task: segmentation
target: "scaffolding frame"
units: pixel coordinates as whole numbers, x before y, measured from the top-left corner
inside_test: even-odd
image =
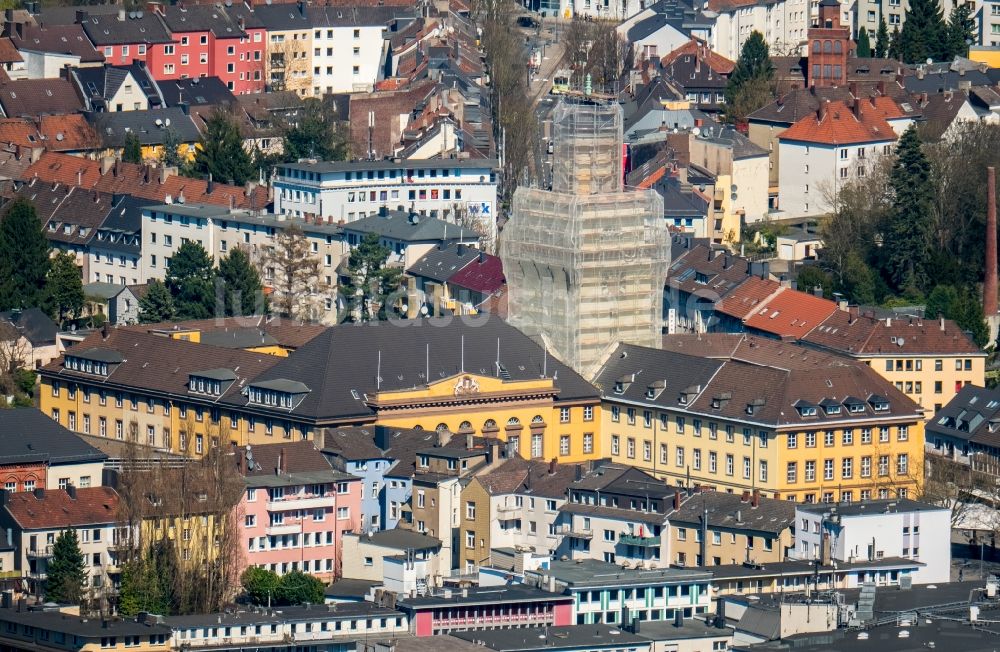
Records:
[[[627,190],[623,188],[621,159],[622,113],[616,104],[560,102],[553,111],[553,189],[518,188],[514,195],[511,218],[505,226],[500,250],[508,286],[509,321],[528,333],[540,333],[562,361],[585,375],[591,372],[609,346],[619,341],[659,348],[663,322],[663,288],[670,261],[670,238],[664,218],[662,197],[653,190]]]

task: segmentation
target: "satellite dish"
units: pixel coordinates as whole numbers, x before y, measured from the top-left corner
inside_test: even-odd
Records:
[[[168,127],[170,126],[171,122],[169,118],[168,118],[166,119],[165,120],[165,126]]]
[[[154,122],[157,127],[161,127],[161,129],[163,125],[163,121],[159,118],[156,118]]]
[[[926,61],[927,64],[930,65],[933,63],[933,59],[930,57],[928,57]]]
[[[695,126],[692,130],[692,135],[696,136],[696,137],[700,135],[701,131],[701,129]]]

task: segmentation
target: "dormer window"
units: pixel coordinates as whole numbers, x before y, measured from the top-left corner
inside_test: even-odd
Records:
[[[824,409],[827,415],[839,415],[841,412],[841,407],[838,405],[825,405]]]
[[[889,410],[889,403],[887,399],[883,397],[876,395],[872,395],[869,399],[869,403],[874,411],[879,412],[884,412]]]
[[[236,379],[236,375],[232,370],[219,368],[210,370],[191,373],[189,376],[188,391],[192,393],[201,394],[217,397],[225,393]]]
[[[664,391],[665,387],[665,381],[659,380],[655,381],[648,386],[646,390],[646,398],[651,399],[656,399]]]
[[[634,376],[630,374],[625,375],[615,380],[614,387],[614,392],[617,394],[623,394],[624,392],[633,381],[634,380]]]
[[[748,403],[746,407],[746,414],[752,416],[761,408],[765,405],[765,400],[762,398],[758,398]]]
[[[624,383],[620,381],[616,381],[614,385],[614,392],[617,394],[623,394],[624,392]]]
[[[296,408],[311,390],[301,382],[284,379],[274,379],[276,380],[263,381],[252,384],[245,390],[249,403],[266,407],[272,407],[289,410]]]
[[[712,397],[711,403],[712,409],[720,409],[725,406],[732,397],[732,393],[728,392],[723,393]]]
[[[817,415],[817,410],[815,406],[802,406],[798,408],[798,410],[801,416],[808,417]]]
[[[99,348],[94,348],[72,355],[65,355],[64,360],[64,368],[74,371],[101,376],[108,376],[125,359],[117,351]]]

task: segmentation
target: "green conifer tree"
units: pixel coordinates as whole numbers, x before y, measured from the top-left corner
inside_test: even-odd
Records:
[[[34,206],[28,199],[20,198],[10,204],[0,222],[0,309],[5,310],[13,308],[44,307],[48,300],[48,275],[51,265],[49,254],[49,245]]]
[[[240,316],[260,314],[264,314],[267,308],[260,276],[257,270],[253,265],[246,250],[241,247],[234,247],[228,255],[220,259],[218,269],[218,278],[223,287],[226,314],[230,316]]]
[[[172,320],[177,316],[172,295],[163,282],[157,279],[152,279],[148,284],[145,295],[141,297],[139,303],[140,319],[141,323],[158,323]]]
[[[930,179],[930,164],[921,147],[921,143],[915,127],[911,125],[899,139],[896,159],[890,175],[890,182],[894,192],[894,205],[887,218],[883,233],[883,257],[886,274],[896,290],[912,294],[920,293],[927,285],[928,271],[926,267],[930,254],[929,245],[934,191]]]
[[[53,549],[53,553],[48,563],[45,584],[45,600],[53,602],[75,604],[79,604],[84,597],[87,578],[83,554],[80,548],[75,529],[67,528],[56,539]]]
[[[135,133],[130,131],[126,134],[123,147],[122,158],[123,162],[139,164],[143,162],[142,148],[138,137]]]
[[[860,58],[867,58],[872,56],[872,50],[867,30],[863,26],[858,30],[856,56]]]
[[[890,39],[888,30],[884,15],[880,15],[879,24],[876,34],[874,53],[876,58],[883,58],[889,55],[889,49]]]
[[[216,298],[214,282],[215,274],[211,257],[203,247],[192,239],[181,245],[170,259],[165,279],[165,284],[173,299],[179,319],[203,319],[213,316],[216,306]]]
[[[244,141],[239,125],[233,116],[220,110],[212,114],[206,123],[193,166],[193,173],[199,175],[211,174],[216,181],[224,183],[229,182],[241,185],[256,177],[256,171],[252,157],[244,147]]]
[[[51,260],[51,266],[48,276],[50,300],[53,315],[59,324],[63,324],[66,319],[79,315],[83,308],[85,299],[82,283],[81,271],[77,265],[75,256],[71,253],[63,251],[56,254]]]

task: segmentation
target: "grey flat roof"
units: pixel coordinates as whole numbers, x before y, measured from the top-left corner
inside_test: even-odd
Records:
[[[499,162],[495,159],[404,159],[400,160],[356,161],[325,161],[292,163],[280,164],[281,168],[304,170],[319,173],[345,171],[359,171],[397,169],[432,169],[455,168],[498,168]]]
[[[532,571],[532,575],[549,575],[573,588],[594,588],[606,586],[613,588],[662,584],[674,582],[686,582],[709,581],[713,573],[706,571],[669,568],[647,570],[627,569],[612,563],[591,559],[573,561],[553,560],[548,570]]]
[[[260,225],[283,229],[293,223],[298,224],[305,233],[321,233],[329,235],[338,235],[342,232],[339,226],[334,224],[310,223],[271,213],[257,215],[245,210],[238,210],[232,211],[224,206],[189,203],[183,204],[174,203],[170,204],[158,204],[145,206],[142,211],[156,212],[209,219],[221,219],[239,223]]]
[[[355,476],[331,468],[323,471],[307,471],[292,473],[285,473],[278,475],[271,475],[263,474],[246,476],[244,480],[246,485],[252,487],[270,487],[287,486],[293,484],[301,484],[324,483],[355,479]]]
[[[272,609],[260,608],[232,613],[219,613],[164,617],[165,624],[174,628],[191,628],[222,625],[238,625],[280,623],[305,620],[328,620],[366,616],[390,617],[404,615],[397,610],[381,607],[369,602],[350,602],[331,605],[288,606],[276,607]],[[99,619],[96,625],[100,626]]]
[[[485,587],[472,587],[466,590],[463,596],[463,590],[452,590],[449,598],[442,592],[436,595],[400,599],[397,604],[401,607],[416,609],[430,608],[440,606],[447,606],[528,602],[543,602],[554,601],[563,602],[573,600],[570,596],[545,591],[537,588],[521,585]]]
[[[756,566],[747,566],[740,564],[721,565],[711,567],[712,576],[716,579],[738,579],[748,577],[770,577],[786,575],[810,575],[817,572],[824,573],[846,573],[853,570],[870,569],[890,569],[919,568],[925,566],[922,562],[898,557],[888,557],[872,561],[852,562],[837,562],[835,566],[822,566],[817,569],[816,565],[811,561],[799,560],[788,560],[781,562],[768,563]]]
[[[648,639],[608,625],[578,625],[554,627],[541,627],[506,629],[497,629],[482,631],[454,632],[450,635],[469,641],[477,641],[484,646],[500,652],[523,652],[540,649],[551,650],[573,650],[623,646],[642,647],[651,644]]]
[[[799,510],[814,514],[837,514],[843,516],[859,516],[876,515],[886,513],[895,513],[937,511],[949,510],[948,508],[908,499],[898,499],[884,500],[873,500],[855,503],[822,503],[797,505]]]
[[[51,631],[91,638],[113,635],[134,635],[163,634],[170,635],[171,629],[166,625],[139,623],[134,620],[108,619],[106,627],[100,618],[85,618],[56,611],[28,610],[18,611],[14,608],[2,608],[0,612],[0,621],[17,623]]]
[[[655,621],[647,620],[641,621],[640,626],[639,636],[655,641],[686,640],[732,636],[734,632],[733,628],[726,627],[718,628],[699,618],[685,619],[681,627],[677,627],[672,620],[663,620]]]
[[[389,530],[382,530],[368,534],[358,534],[359,541],[364,543],[397,550],[439,548],[442,544],[439,539],[414,531],[397,528]]]

